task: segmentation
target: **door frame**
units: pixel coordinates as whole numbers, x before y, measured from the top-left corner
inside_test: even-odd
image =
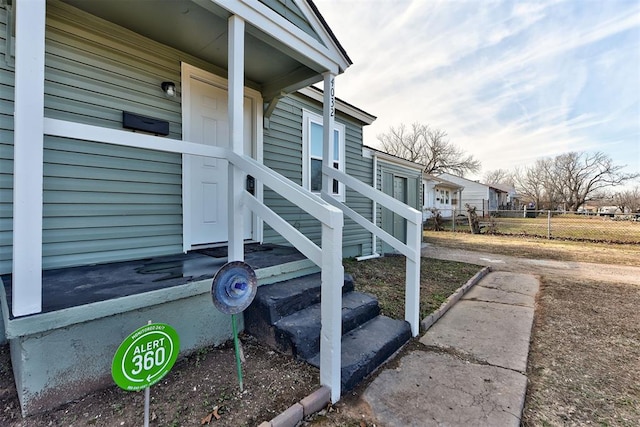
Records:
[[[182,117],[182,141],[189,141],[191,136],[189,123],[191,118],[191,78],[195,78],[228,91],[228,83],[227,79],[184,62],[181,62],[181,95]],[[250,99],[252,104],[252,113],[253,119],[251,124],[253,136],[251,157],[263,164],[263,100],[260,92],[245,86],[244,91],[244,97]],[[182,199],[183,249],[185,253],[194,248],[191,242],[191,223],[192,189],[188,179],[191,169],[190,157],[182,154]],[[251,215],[252,238],[248,240],[255,242],[262,242],[263,236],[263,222],[255,215]],[[259,201],[263,202],[263,187],[256,181],[255,196]]]

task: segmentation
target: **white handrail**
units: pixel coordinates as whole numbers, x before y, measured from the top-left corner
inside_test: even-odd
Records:
[[[344,277],[342,256],[343,211],[296,185],[286,178],[253,159],[238,153],[229,151],[227,156],[231,167],[236,167],[253,177],[296,205],[321,222],[322,226],[321,249],[305,236],[261,202],[246,191],[242,192],[242,198],[245,206],[251,210],[321,268],[321,302],[320,365],[320,383],[329,387],[331,391],[331,399],[334,403],[340,399],[341,390],[342,288]]]
[[[337,219],[338,215],[342,221],[342,212],[329,204],[316,195],[304,190],[285,177],[251,158],[234,152],[228,151],[228,160],[242,170],[290,201],[321,222],[332,226]]]
[[[421,223],[421,212],[390,196],[337,169],[328,167],[323,167],[322,171],[330,177],[343,183],[354,190],[368,198],[373,200],[400,215],[409,221],[417,224]]]
[[[334,403],[340,398],[341,388],[341,310],[342,286],[344,274],[342,264],[342,244],[343,214],[341,210],[324,201],[319,197],[303,189],[281,175],[252,159],[224,148],[119,130],[49,118],[44,118],[44,133],[48,135],[175,153],[199,155],[229,160],[230,167],[236,167],[242,171],[251,175],[311,215],[322,223],[322,249],[316,245],[262,203],[245,191],[241,195],[244,205],[253,211],[321,268],[321,313],[320,376],[321,384],[329,387],[331,391],[331,399]]]
[[[422,221],[422,216],[421,212],[366,184],[334,168],[323,167],[322,171],[331,178],[339,181],[359,193],[371,199],[405,218],[407,222],[407,243],[405,244],[364,217],[326,193],[322,193],[323,199],[341,210],[349,217],[370,232],[387,243],[406,256],[405,320],[410,324],[413,336],[417,336],[419,332],[420,265],[420,260]]]

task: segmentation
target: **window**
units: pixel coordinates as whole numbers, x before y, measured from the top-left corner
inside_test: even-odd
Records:
[[[303,187],[318,194],[321,190],[322,186],[323,136],[323,121],[321,116],[303,110]],[[345,157],[345,126],[339,123],[334,123],[333,142],[329,148],[332,166],[340,171],[344,171]],[[339,199],[344,201],[344,185],[334,180],[332,186],[331,193]]]

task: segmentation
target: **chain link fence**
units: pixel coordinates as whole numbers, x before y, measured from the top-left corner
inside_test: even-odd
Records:
[[[569,213],[552,211],[530,210],[515,211],[511,210],[497,210],[488,215],[478,217],[481,234],[512,235],[536,237],[551,239],[617,243],[624,244],[640,244],[640,213],[624,214],[589,214]],[[471,228],[466,210],[433,210],[425,211],[424,229],[430,230],[471,233]]]

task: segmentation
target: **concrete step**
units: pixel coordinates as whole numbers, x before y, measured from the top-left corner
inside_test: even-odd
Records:
[[[343,392],[353,389],[356,385],[383,363],[411,338],[411,332],[409,324],[405,321],[392,319],[385,316],[379,315],[368,322],[342,336],[341,361],[341,385]],[[319,367],[320,356],[317,354],[307,361],[314,366]]]
[[[244,312],[244,323],[245,331],[268,344],[277,348],[273,333],[273,325],[282,318],[320,302],[321,286],[321,273],[316,273],[268,285],[260,286],[252,303]],[[345,273],[343,289],[343,293],[351,292],[354,288],[353,278]]]
[[[321,307],[318,303],[283,318],[276,322],[274,326],[275,341],[279,351],[291,354],[305,360],[315,355],[319,350],[321,323]],[[380,312],[378,301],[371,295],[355,291],[343,294],[342,305],[342,334],[346,333],[377,316]]]

